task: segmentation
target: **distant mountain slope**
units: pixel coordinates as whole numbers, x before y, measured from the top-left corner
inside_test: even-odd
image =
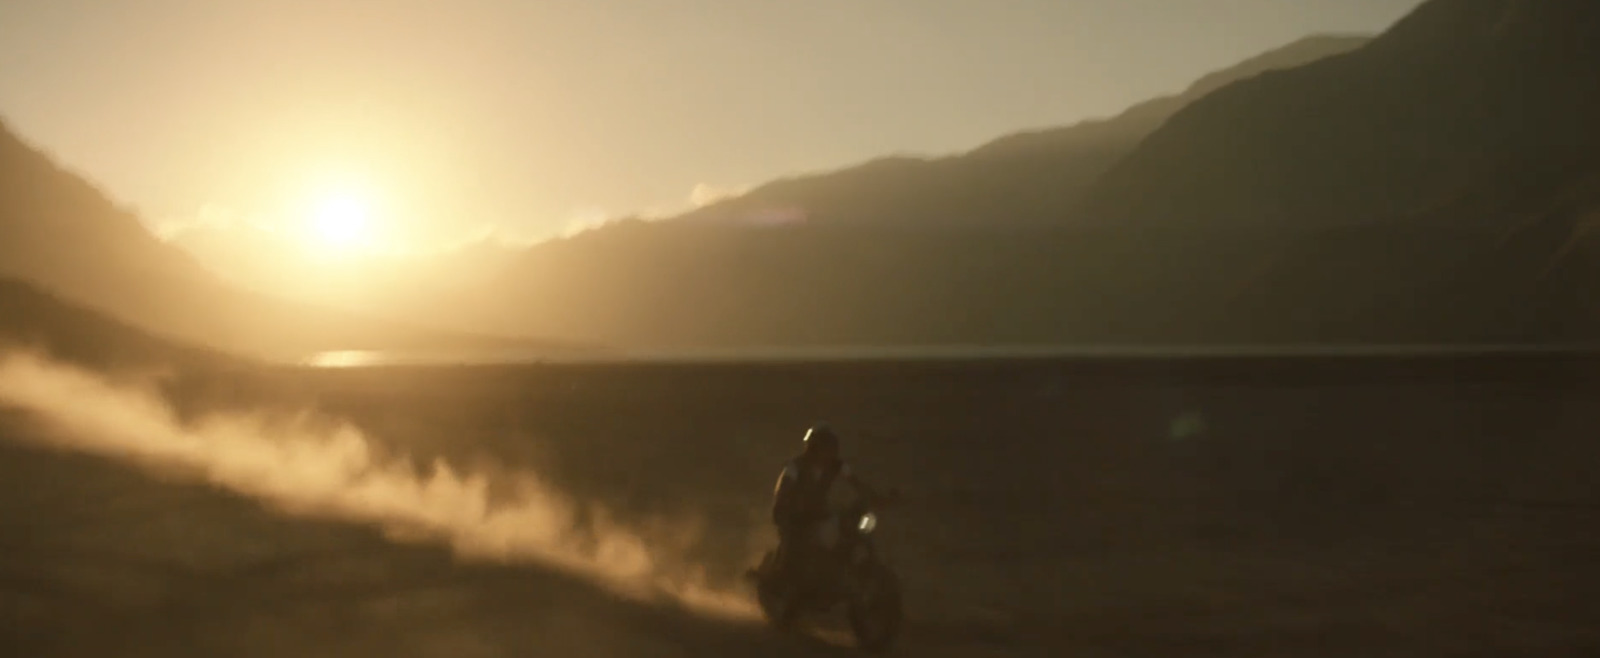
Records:
[[[82,177],[67,171],[0,125],[0,275],[28,280],[70,299],[157,333],[236,352],[285,358],[331,349],[457,349],[505,346],[566,349],[555,344],[471,336],[385,322],[242,291],[225,285],[181,251],[154,238],[131,212],[117,207]]]
[[[1098,182],[1081,209],[1085,218],[1103,223],[1156,222],[1275,224],[1318,226],[1413,217],[1470,197],[1472,204],[1456,204],[1456,211],[1479,217],[1531,191],[1528,186],[1557,184],[1596,169],[1600,156],[1600,3],[1568,0],[1432,0],[1363,49],[1292,70],[1271,72],[1227,87],[1183,109]],[[1469,218],[1449,217],[1457,225]]]
[[[1594,165],[1600,35],[1593,19],[1600,3],[1553,0],[1432,0],[1369,44],[1334,41],[1301,66],[1214,78],[1195,87],[1199,99],[1157,102],[1110,122],[1001,140],[960,157],[931,161],[887,159],[829,175],[781,181],[675,221],[621,223],[532,249],[503,281],[481,293],[423,307],[428,315],[487,330],[578,337],[626,347],[816,347],[955,344],[1532,343],[1595,341],[1600,331],[1600,232],[1600,176]],[[775,211],[808,219],[774,225],[754,221]],[[1087,144],[1127,144],[1089,158]],[[1155,131],[1122,143],[1108,135],[1140,134],[1139,125]]]
[[[1223,303],[1235,312],[1222,316],[1221,333],[1281,340],[1292,337],[1381,342],[1575,343],[1600,344],[1600,230],[1600,170],[1584,176],[1561,177],[1510,203],[1468,208],[1453,206],[1415,217],[1409,222],[1371,223],[1302,232],[1304,237],[1278,252]]]
[[[1367,42],[1366,36],[1321,36],[1304,39],[1202,78],[1183,93],[1142,103],[1113,118],[1007,136],[962,155],[936,159],[890,158],[831,173],[778,181],[664,223],[621,222],[574,237],[534,247],[494,285],[474,295],[415,301],[392,312],[404,317],[448,317],[460,328],[508,333],[578,337],[594,341],[676,345],[861,344],[972,340],[1067,340],[1059,322],[1041,321],[1033,308],[1040,301],[1079,320],[1064,300],[1038,300],[1031,277],[1046,276],[1054,257],[1067,258],[1074,252],[1045,249],[1073,236],[1037,236],[1060,221],[1081,190],[1181,107],[1235,80],[1349,51]],[[988,304],[1014,307],[1010,322],[947,319],[978,297],[995,296],[986,277],[997,277],[1027,298]],[[765,227],[755,218],[794,209],[805,213],[805,226]],[[968,265],[980,263],[992,265],[979,273]],[[1044,283],[1046,291],[1063,287],[1058,283]]]
[[[1204,77],[1183,92],[1141,103],[1112,118],[1092,120],[1069,126],[1012,134],[959,155],[929,159],[905,157],[884,158],[841,170],[771,182],[745,194],[689,214],[685,219],[725,221],[749,217],[773,209],[801,208],[812,222],[932,225],[985,225],[1058,221],[1085,188],[1173,114],[1195,100],[1227,84],[1273,70],[1290,68],[1362,47],[1368,37],[1327,35],[1305,38]]]
[[[534,262],[523,285],[490,293],[456,316],[501,331],[530,327],[544,335],[584,336],[624,347],[697,348],[983,345],[1213,345],[1238,344],[1575,342],[1600,338],[1598,233],[1565,245],[1547,229],[1511,236],[1487,230],[1366,226],[1317,230],[1146,228],[947,229],[788,227],[757,233],[713,226],[693,230],[644,224],[631,237],[612,232]],[[1539,222],[1557,226],[1571,215],[1552,213]],[[585,281],[565,278],[575,270],[601,274]],[[510,293],[517,304],[492,304]]]
[[[170,364],[225,361],[225,357],[217,353],[178,345],[158,338],[104,315],[74,305],[33,285],[12,278],[0,278],[0,348],[36,349],[57,358],[92,366]]]
[[[1600,3],[1562,0],[1432,0],[1360,51],[1232,85],[1183,109],[1105,176],[1087,196],[1078,220],[1109,226],[1268,227],[1305,233],[1306,237],[1265,265],[1226,301],[1239,318],[1225,332],[1239,335],[1322,336],[1364,340],[1598,341],[1600,333],[1600,198]]]
[[[625,346],[831,346],[961,344],[1127,344],[1575,342],[1600,338],[1600,232],[1600,177],[1594,176],[1597,66],[1596,4],[1546,0],[1433,0],[1365,47],[1225,84],[1185,106],[1121,158],[1095,183],[1020,155],[1083,131],[1005,140],[943,164],[887,159],[847,173],[777,183],[679,221],[626,222],[533,249],[500,286],[431,311],[477,327],[592,339]],[[811,221],[774,226],[727,220],[784,207],[803,207]],[[1003,184],[1059,180],[1059,198],[1001,193]],[[922,176],[938,167],[950,173],[924,198]]]

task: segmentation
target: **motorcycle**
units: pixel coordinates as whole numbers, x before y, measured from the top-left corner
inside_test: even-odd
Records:
[[[902,594],[898,576],[883,560],[874,541],[879,519],[877,510],[898,500],[898,491],[885,496],[858,500],[832,516],[838,538],[810,572],[818,576],[809,582],[797,582],[780,572],[778,549],[769,550],[757,567],[748,571],[745,577],[754,584],[759,606],[769,624],[780,630],[790,631],[801,618],[828,614],[843,605],[858,647],[875,654],[888,650],[899,634],[903,621]]]

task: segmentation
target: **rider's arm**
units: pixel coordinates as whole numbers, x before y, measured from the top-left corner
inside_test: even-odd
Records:
[[[847,469],[841,474],[852,487],[864,498],[877,504],[898,504],[901,499],[900,490],[896,487],[892,487],[886,490],[881,490],[869,484],[855,475],[853,470]]]
[[[877,497],[877,492],[869,485],[855,474],[853,470],[846,465],[840,475],[842,478],[854,488],[864,497],[868,499],[872,499]]]
[[[774,490],[773,521],[781,525],[794,520],[799,511],[798,506],[799,502],[797,498],[798,489],[796,485],[798,478],[798,473],[792,464],[786,466],[780,476]]]

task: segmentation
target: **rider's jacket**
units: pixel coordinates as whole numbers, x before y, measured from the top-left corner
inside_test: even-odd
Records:
[[[841,460],[828,464],[811,464],[797,456],[785,464],[774,490],[773,521],[780,526],[814,523],[826,517],[848,487],[847,482],[853,477],[849,464]]]

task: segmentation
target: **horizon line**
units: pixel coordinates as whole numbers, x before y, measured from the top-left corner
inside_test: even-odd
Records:
[[[512,349],[412,351],[400,350],[335,350],[316,352],[291,361],[285,365],[321,369],[397,366],[472,366],[570,364],[738,364],[854,362],[934,362],[988,360],[1098,360],[1105,359],[1170,360],[1242,358],[1399,357],[1600,356],[1600,342],[1539,345],[1507,343],[1416,344],[1401,343],[1361,344],[1206,345],[1139,346],[1131,345],[1027,345],[1003,346],[957,345],[605,349],[575,353]]]

